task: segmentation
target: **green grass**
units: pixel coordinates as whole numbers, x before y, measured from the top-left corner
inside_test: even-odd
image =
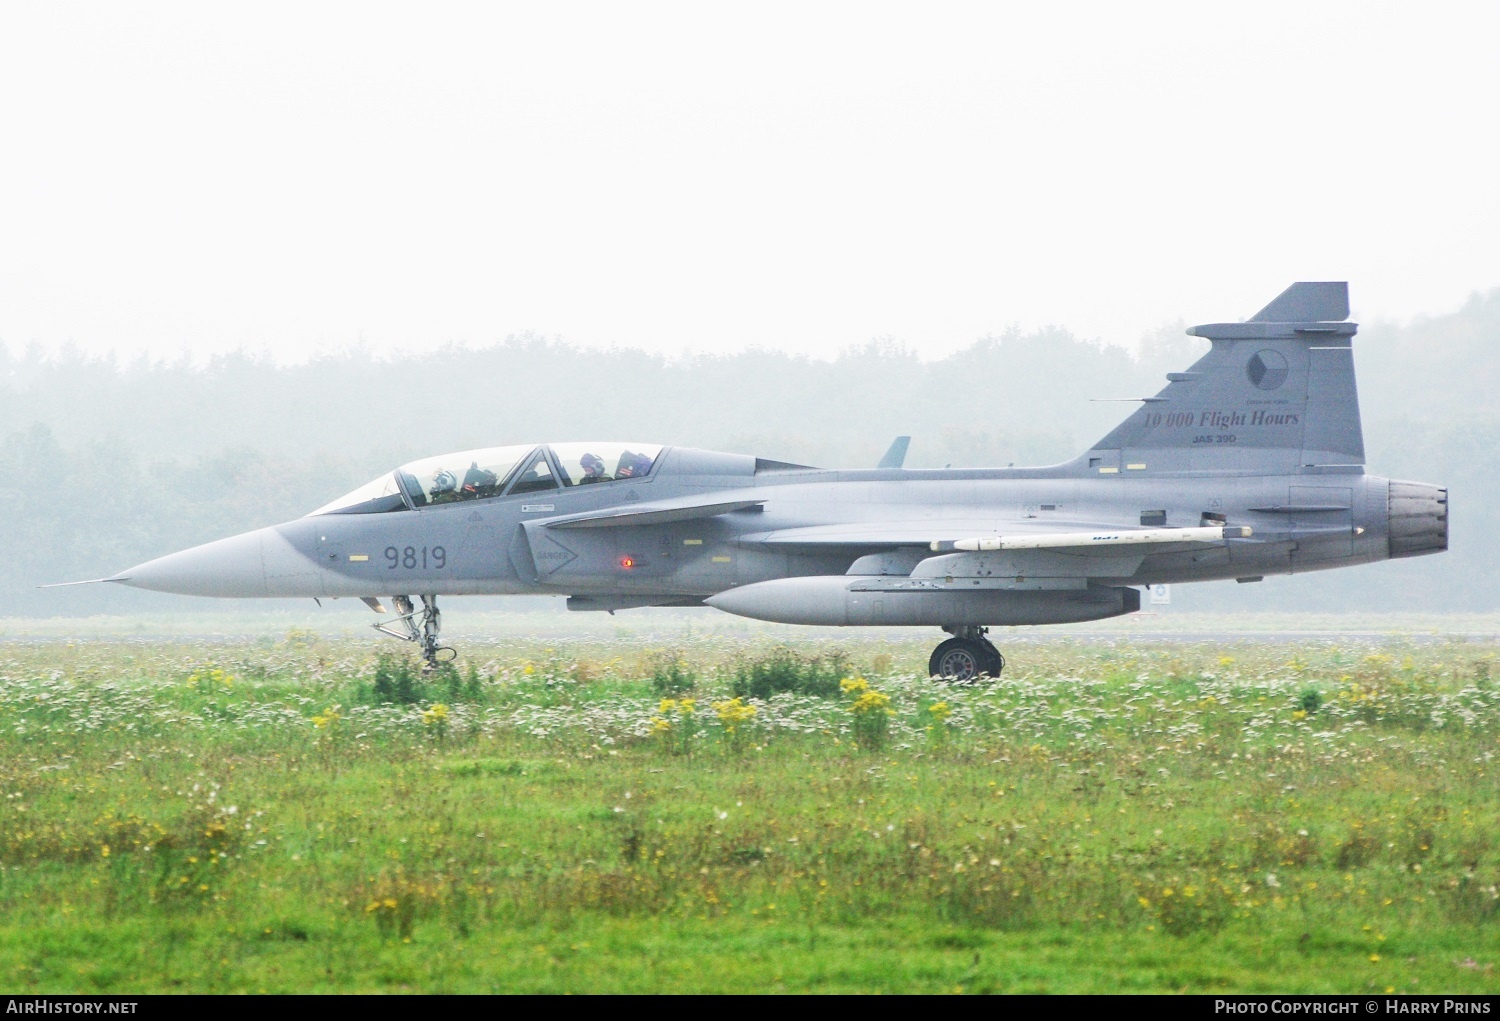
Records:
[[[516,636],[479,649],[459,675],[400,688],[427,700],[385,705],[373,648],[296,631],[277,643],[46,643],[0,646],[0,976],[16,992],[292,991],[890,991],[1495,992],[1500,951],[1500,809],[1496,803],[1500,694],[1489,679],[1495,648],[1480,643],[1207,645],[1059,641],[1014,648],[1005,681],[992,687],[945,688],[917,675],[927,647],[890,641],[845,649],[851,669],[892,700],[883,739],[849,712],[860,693],[772,695],[736,721],[728,704],[736,679],[750,676],[751,646],[699,633],[667,649],[633,638],[539,642]],[[663,703],[651,680],[666,655],[689,664],[698,689]],[[826,644],[804,644],[797,656],[829,656]]]

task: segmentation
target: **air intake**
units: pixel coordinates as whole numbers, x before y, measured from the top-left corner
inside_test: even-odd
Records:
[[[1446,488],[1418,483],[1391,481],[1389,485],[1388,516],[1389,556],[1393,559],[1445,551],[1448,547],[1448,492]]]

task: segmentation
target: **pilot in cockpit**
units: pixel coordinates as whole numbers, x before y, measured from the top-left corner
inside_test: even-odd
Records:
[[[458,490],[458,479],[453,471],[446,469],[440,469],[434,473],[429,491],[429,502],[433,504],[439,504],[459,501],[462,497]]]
[[[577,484],[584,484],[597,483],[611,481],[610,476],[605,471],[604,461],[597,455],[590,452],[583,455],[579,461],[584,473]]]

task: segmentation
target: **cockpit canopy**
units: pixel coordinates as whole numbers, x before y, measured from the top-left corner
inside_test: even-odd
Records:
[[[464,451],[413,461],[313,511],[311,515],[332,514],[379,513],[528,493],[548,492],[570,487],[642,478],[650,474],[662,449],[661,445],[602,442],[557,444],[550,446],[520,445]]]

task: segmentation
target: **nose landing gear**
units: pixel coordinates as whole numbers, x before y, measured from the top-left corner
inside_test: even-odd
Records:
[[[394,620],[381,622],[372,625],[377,631],[399,639],[419,643],[427,672],[436,669],[440,662],[450,662],[456,658],[457,654],[455,649],[437,644],[441,623],[441,613],[438,608],[436,596],[420,595],[422,609],[416,610],[410,596],[394,596],[392,600],[398,615]]]
[[[994,680],[999,677],[1004,667],[1004,658],[997,648],[985,637],[989,628],[970,626],[946,626],[942,629],[954,636],[940,644],[931,655],[929,662],[929,675],[950,682],[972,682],[985,675]]]

